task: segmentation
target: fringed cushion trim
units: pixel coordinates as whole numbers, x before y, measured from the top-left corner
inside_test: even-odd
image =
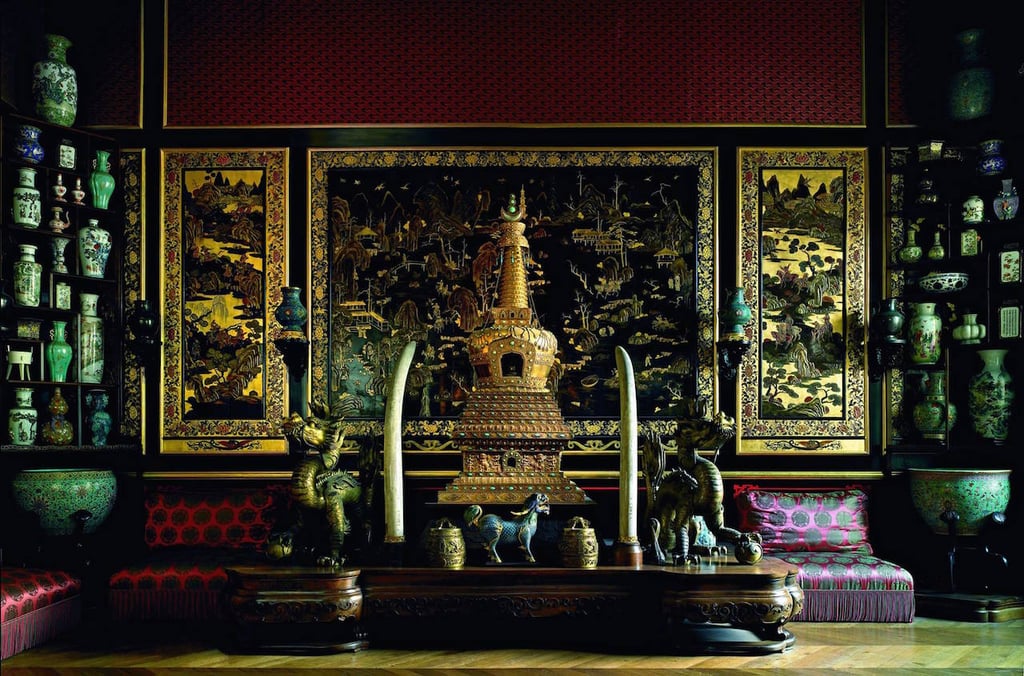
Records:
[[[115,620],[216,620],[223,619],[222,605],[222,595],[220,591],[141,590],[120,590],[112,589],[107,593],[111,618]]]
[[[777,558],[798,566],[798,582],[804,590],[893,591],[914,591],[914,582],[911,573],[900,566],[871,555],[851,553],[845,554],[805,552],[788,552],[772,554]]]
[[[4,659],[49,640],[80,623],[82,616],[82,601],[80,596],[74,596],[19,616],[0,625],[0,659]]]
[[[805,590],[803,610],[794,617],[792,621],[815,622],[857,622],[908,623],[913,621],[915,612],[915,603],[913,591],[851,591],[829,590]]]

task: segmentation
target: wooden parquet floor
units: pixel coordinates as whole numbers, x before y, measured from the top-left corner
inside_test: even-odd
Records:
[[[254,673],[261,674],[332,673],[350,675],[490,674],[512,676],[517,672],[536,674],[600,673],[607,674],[679,675],[684,668],[688,676],[699,674],[940,674],[1024,674],[1024,619],[998,623],[968,623],[918,617],[912,624],[794,623],[789,625],[798,642],[788,653],[763,656],[692,656],[619,654],[599,651],[499,648],[480,650],[407,650],[372,648],[358,653],[315,656],[236,654],[208,630],[184,629],[177,625],[152,625],[136,636],[108,635],[98,639],[84,630],[6,659],[0,667],[3,676],[74,674],[80,676],[93,674],[132,675],[212,674],[219,676]]]

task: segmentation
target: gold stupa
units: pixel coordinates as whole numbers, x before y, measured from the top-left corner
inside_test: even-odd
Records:
[[[454,504],[495,503],[520,503],[532,492],[546,493],[551,504],[587,502],[586,494],[561,472],[560,453],[572,436],[548,384],[558,345],[554,334],[540,327],[531,308],[527,271],[531,261],[528,241],[524,235],[525,195],[521,192],[518,206],[514,194],[502,212],[499,243],[501,262],[497,299],[480,328],[473,331],[468,338],[469,357],[476,376],[476,386],[467,399],[463,413],[453,430],[453,438],[462,452],[463,471],[439,493],[438,502]]]

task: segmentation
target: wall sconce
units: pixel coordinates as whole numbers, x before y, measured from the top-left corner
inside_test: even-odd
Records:
[[[126,345],[135,355],[141,366],[145,366],[155,364],[158,354],[158,349],[161,344],[159,339],[160,329],[160,316],[152,306],[151,301],[144,299],[135,301],[127,317],[127,323],[131,333],[131,338],[127,341]]]
[[[719,360],[719,372],[721,377],[730,380],[735,379],[739,365],[743,357],[750,348],[751,341],[745,337],[744,326],[749,323],[752,317],[752,313],[744,298],[744,291],[742,287],[735,287],[729,290],[727,302],[719,309],[719,318],[721,325],[721,337],[717,343]]]
[[[283,298],[273,314],[281,326],[281,331],[274,341],[275,346],[282,355],[283,360],[292,378],[301,381],[307,370],[309,341],[306,335],[306,321],[309,314],[300,299],[301,288],[287,286],[281,288]]]

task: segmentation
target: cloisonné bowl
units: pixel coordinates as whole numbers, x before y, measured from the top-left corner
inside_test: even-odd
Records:
[[[943,513],[950,510],[957,512],[960,518],[957,524],[957,535],[977,535],[987,518],[993,513],[1006,511],[1010,497],[1010,470],[962,469],[910,469],[910,486],[912,501],[919,514],[936,534],[948,534],[948,525],[940,518]]]
[[[17,473],[12,481],[13,495],[18,508],[37,515],[42,529],[48,535],[73,535],[77,524],[73,516],[78,510],[87,510],[93,516],[85,522],[84,533],[93,533],[109,515],[116,499],[117,491],[116,477],[111,470],[91,469],[26,469]]]

